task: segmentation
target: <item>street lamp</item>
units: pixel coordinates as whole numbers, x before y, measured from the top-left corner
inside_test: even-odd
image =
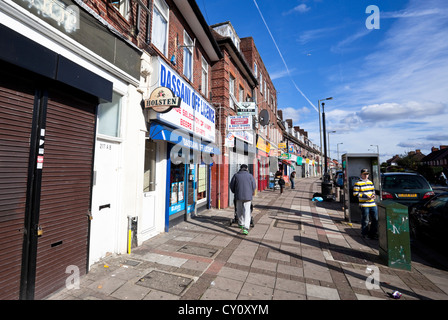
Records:
[[[369,145],[372,146],[376,146],[378,155],[379,155],[379,145]]]
[[[333,98],[334,97],[329,97],[327,98],[318,100],[318,104],[319,118],[319,125],[320,143],[320,151],[322,157],[322,136],[321,121],[321,111],[320,107],[321,101],[332,100]]]
[[[337,160],[339,163],[339,145],[344,143],[337,143],[337,158],[338,156]]]
[[[328,155],[331,161],[331,156],[330,141],[330,133],[336,133],[336,131],[329,131],[328,134]]]

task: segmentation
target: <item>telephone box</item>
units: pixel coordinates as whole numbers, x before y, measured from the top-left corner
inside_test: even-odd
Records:
[[[369,178],[373,183],[375,187],[376,200],[377,204],[381,199],[381,181],[379,161],[379,155],[376,153],[348,153],[342,155],[342,166],[344,174],[344,184],[343,188],[344,192],[344,216],[346,221],[351,222],[361,222],[361,211],[359,207],[359,203],[358,198],[353,196],[353,189],[354,185],[360,178],[361,169],[367,168],[370,172]]]

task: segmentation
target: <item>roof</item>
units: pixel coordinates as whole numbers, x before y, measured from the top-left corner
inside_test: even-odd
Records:
[[[206,52],[211,61],[215,62],[219,60],[223,57],[218,45],[216,41],[211,32],[210,28],[207,24],[195,0],[174,0],[174,2],[191,28],[200,43]]]
[[[448,148],[443,148],[445,149],[442,149],[432,152],[420,160],[423,162],[426,162],[440,160],[448,158]]]

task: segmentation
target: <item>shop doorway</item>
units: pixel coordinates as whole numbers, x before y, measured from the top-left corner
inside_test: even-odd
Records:
[[[141,217],[141,233],[144,239],[146,239],[147,235],[154,231],[155,227],[156,196],[156,174],[157,152],[157,144],[147,138],[145,141],[145,148],[144,171],[143,194],[143,213]]]
[[[109,252],[116,252],[117,242],[117,224],[118,204],[119,167],[120,143],[98,139],[95,148],[95,162],[94,177],[92,193],[92,216],[90,237],[90,243],[89,266],[104,256]]]

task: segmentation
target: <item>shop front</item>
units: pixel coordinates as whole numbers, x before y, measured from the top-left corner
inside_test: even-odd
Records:
[[[158,188],[159,195],[165,199],[165,212],[163,213],[165,222],[165,231],[178,222],[183,221],[196,212],[210,207],[210,174],[211,168],[214,164],[215,156],[219,154],[219,150],[215,145],[215,109],[179,75],[167,64],[161,58],[154,58],[153,65],[154,74],[152,79],[157,79],[152,89],[156,96],[163,97],[164,103],[169,100],[176,99],[181,101],[171,101],[176,104],[165,110],[160,109],[163,103],[145,101],[145,106],[148,107],[150,127],[148,140],[163,146],[164,154],[159,154],[158,161],[165,164],[166,179],[163,183],[164,187]],[[166,90],[170,91],[174,97],[167,97]]]
[[[269,181],[269,161],[270,147],[270,143],[266,141],[263,137],[257,135],[257,143],[256,147],[257,151],[258,175],[258,191],[263,191],[268,187]]]

